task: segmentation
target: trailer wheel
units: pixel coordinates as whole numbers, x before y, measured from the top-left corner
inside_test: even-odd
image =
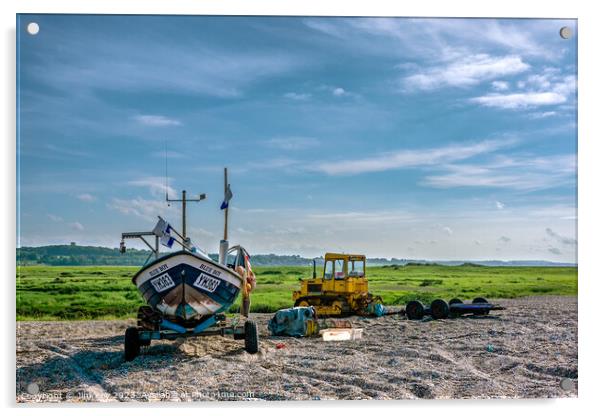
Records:
[[[482,297],[478,297],[474,299],[472,303],[474,304],[487,303],[489,302],[484,298]],[[487,315],[489,314],[489,310],[484,310],[486,311],[479,311],[474,313],[474,315]]]
[[[435,299],[431,304],[431,314],[434,319],[444,319],[449,317],[450,312],[448,303],[441,299]]]
[[[258,336],[257,327],[256,323],[250,320],[246,321],[244,326],[245,334],[245,349],[248,353],[253,354],[257,353],[259,348]]]
[[[457,298],[454,298],[450,300],[449,303],[450,306],[454,304],[463,304],[463,301],[461,299]]]
[[[424,307],[422,303],[418,301],[414,300],[409,302],[406,306],[405,310],[407,318],[411,320],[419,320],[423,318],[424,316]]]
[[[124,353],[126,361],[131,361],[137,357],[140,353],[140,346],[139,333],[137,328],[133,327],[128,327],[125,333],[124,342]]]

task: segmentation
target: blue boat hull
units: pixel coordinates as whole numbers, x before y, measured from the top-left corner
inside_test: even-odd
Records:
[[[185,320],[196,319],[209,315],[226,311],[235,301],[242,286],[242,277],[232,270],[209,259],[187,251],[180,251],[161,258],[144,267],[136,274],[132,280],[147,303],[167,317],[180,318]]]

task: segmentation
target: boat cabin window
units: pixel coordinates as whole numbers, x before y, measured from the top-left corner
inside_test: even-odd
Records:
[[[362,260],[352,260],[348,262],[348,275],[351,277],[364,277],[364,261]]]
[[[325,261],[324,275],[324,279],[328,280],[332,279],[333,275],[333,261],[327,261],[326,263]]]
[[[335,263],[335,279],[343,279],[345,278],[344,269],[344,265],[345,261],[343,260],[336,260]]]

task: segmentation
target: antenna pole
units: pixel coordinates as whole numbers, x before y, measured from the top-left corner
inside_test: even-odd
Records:
[[[169,204],[169,202],[182,202],[182,237],[185,248],[186,246],[187,248],[190,242],[189,238],[187,238],[186,233],[186,202],[198,202],[203,200],[206,198],[206,194],[200,194],[197,198],[189,199],[186,198],[186,190],[182,190],[182,199],[169,199],[167,194],[166,196],[166,200]]]

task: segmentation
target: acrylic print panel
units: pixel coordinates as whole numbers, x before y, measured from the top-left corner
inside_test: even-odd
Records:
[[[554,19],[496,19],[56,15],[17,15],[17,116],[18,200],[16,401],[20,402],[386,399],[573,397],[577,395],[576,131],[577,21]]]

